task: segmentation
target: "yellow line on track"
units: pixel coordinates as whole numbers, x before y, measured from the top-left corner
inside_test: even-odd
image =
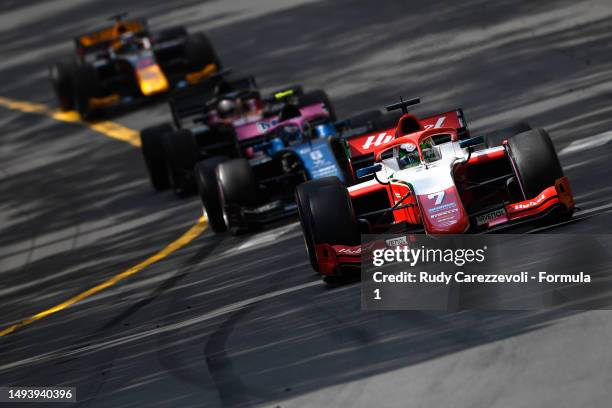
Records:
[[[109,121],[88,122],[82,120],[76,111],[67,111],[65,112],[51,109],[43,104],[34,103],[16,100],[0,97],[0,106],[10,109],[20,111],[26,113],[31,113],[45,115],[62,122],[77,123],[104,135],[130,144],[135,147],[141,147],[139,132],[128,128],[115,122]]]
[[[158,252],[143,261],[95,286],[80,293],[50,308],[33,315],[22,321],[0,331],[0,337],[10,334],[21,328],[48,316],[59,312],[122,281],[136,274],[145,268],[163,259],[191,242],[206,230],[208,224],[206,216],[202,216],[187,232]],[[92,123],[82,121],[77,112],[62,112],[53,110],[45,105],[9,99],[0,96],[0,106],[25,113],[42,114],[63,122],[78,123],[104,135],[130,144],[136,147],[140,147],[140,140],[138,132],[113,122],[107,121]]]
[[[94,295],[139,272],[145,268],[163,259],[172,253],[188,244],[201,234],[207,228],[207,221],[206,217],[202,216],[195,225],[194,225],[178,239],[168,245],[160,251],[143,261],[121,273],[120,273],[97,285],[71,298],[48,309],[31,316],[28,318],[1,331],[0,332],[0,337],[5,336],[17,330],[34,322],[61,311],[93,295]]]

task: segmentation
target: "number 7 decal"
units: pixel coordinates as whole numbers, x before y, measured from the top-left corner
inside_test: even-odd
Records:
[[[445,191],[441,191],[439,192],[430,194],[426,197],[431,200],[435,198],[435,205],[439,205],[443,202],[445,194]]]

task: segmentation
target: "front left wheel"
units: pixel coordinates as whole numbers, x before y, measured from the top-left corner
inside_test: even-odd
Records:
[[[74,106],[82,118],[86,120],[91,119],[94,113],[94,109],[90,106],[92,97],[100,97],[103,93],[100,86],[96,69],[94,67],[87,65],[81,65],[76,69],[74,76],[74,84],[73,88],[74,94]]]
[[[350,197],[346,188],[337,177],[328,177],[307,182],[298,186],[295,193],[299,217],[303,232],[309,259],[313,268],[319,272],[320,268],[316,253],[316,246],[320,244],[355,246],[360,245],[360,230],[354,212]]]

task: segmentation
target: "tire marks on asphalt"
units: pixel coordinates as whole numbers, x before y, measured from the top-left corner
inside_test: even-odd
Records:
[[[201,216],[191,228],[180,237],[166,246],[161,250],[143,261],[120,273],[115,275],[101,283],[86,290],[50,308],[33,315],[0,331],[0,338],[48,316],[57,313],[118,283],[138,273],[147,267],[165,258],[169,255],[188,244],[204,232],[208,224],[206,216]],[[12,110],[28,114],[37,114],[47,116],[55,120],[68,123],[76,123],[111,138],[125,142],[135,147],[140,147],[140,141],[139,132],[128,128],[114,122],[104,121],[90,123],[82,120],[75,111],[63,112],[54,110],[44,104],[15,100],[0,96],[0,106]]]
[[[134,266],[110,278],[105,281],[70,298],[50,308],[31,316],[20,322],[6,328],[0,332],[0,337],[5,336],[15,331],[50,315],[55,314],[120,282],[136,274],[151,265],[165,258],[169,255],[188,244],[200,235],[207,227],[207,219],[203,215],[189,230],[180,237],[155,254]]]

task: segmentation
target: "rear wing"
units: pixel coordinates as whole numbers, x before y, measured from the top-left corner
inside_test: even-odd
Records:
[[[360,168],[372,165],[374,161],[374,152],[377,147],[391,142],[395,138],[396,126],[385,129],[377,129],[373,126],[366,126],[358,129],[351,129],[343,133],[343,137],[353,172]],[[424,129],[441,128],[443,127],[456,129],[460,140],[469,137],[469,132],[462,109],[454,110],[430,116],[419,120]]]
[[[121,21],[111,26],[85,34],[78,36],[74,39],[77,52],[80,56],[105,49],[115,40],[120,37],[121,32],[132,32],[138,35],[146,35],[148,28],[146,20],[135,20],[131,21]]]
[[[225,70],[210,77],[194,86],[189,87],[177,90],[172,95],[169,102],[173,120],[177,128],[181,129],[188,125],[200,124],[205,121],[211,104],[224,95],[231,97],[234,95],[249,93],[258,94],[257,85],[253,76],[235,79],[228,79],[224,77],[232,71]]]

